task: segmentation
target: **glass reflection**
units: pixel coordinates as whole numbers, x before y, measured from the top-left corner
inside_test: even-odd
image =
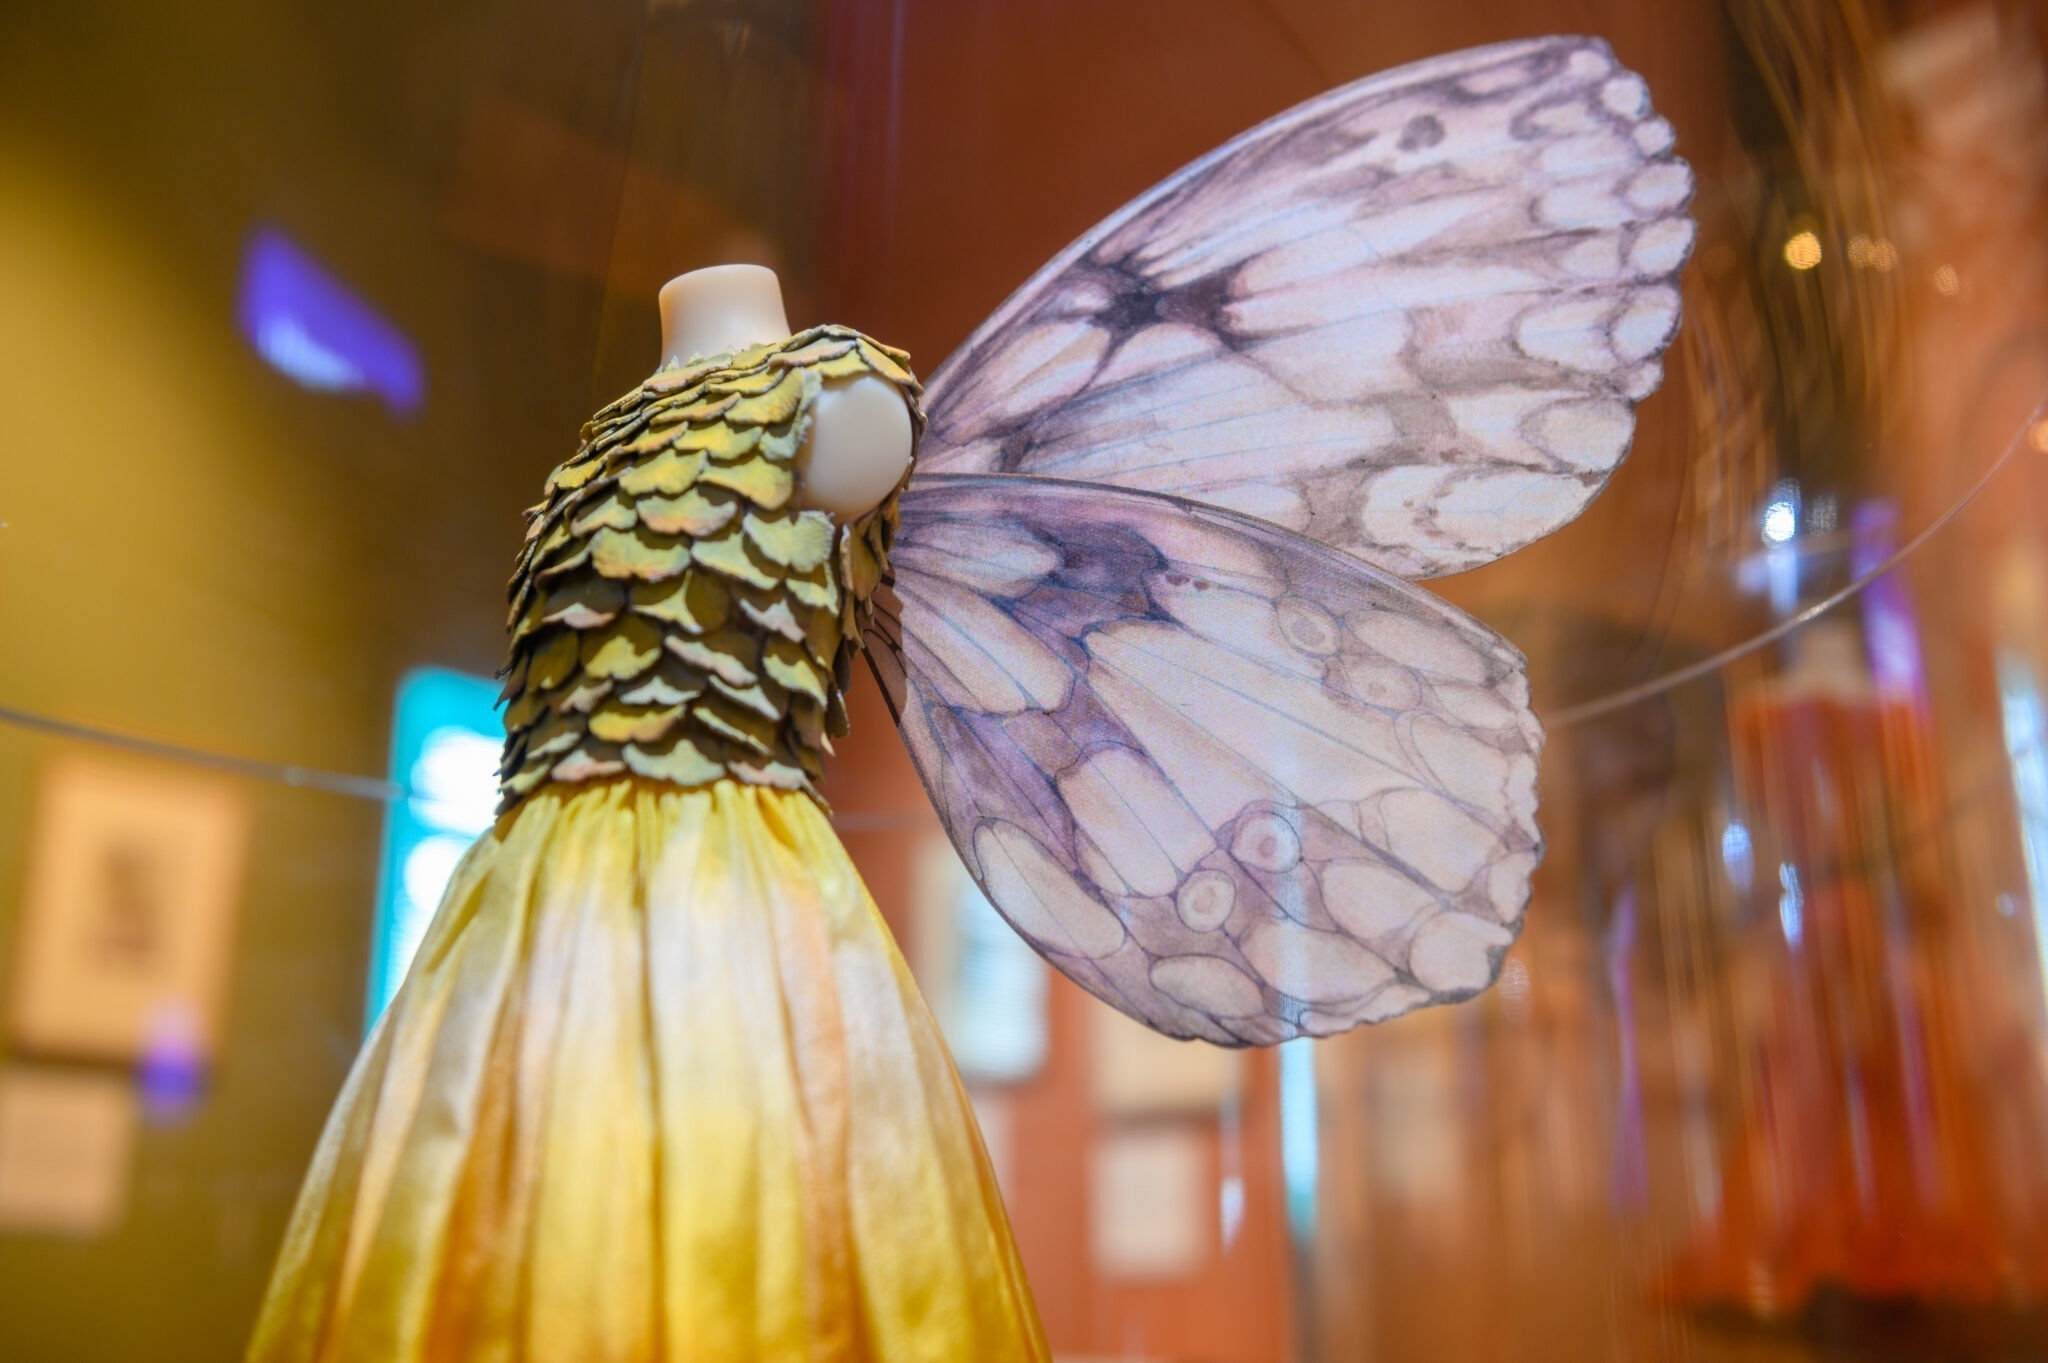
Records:
[[[290,239],[274,229],[264,228],[253,234],[244,255],[237,313],[245,336],[273,367],[309,390],[374,393],[396,414],[410,414],[424,401],[424,380],[417,349],[387,320]]]
[[[2048,1357],[2048,1005],[2048,564],[2040,509],[2048,504],[2048,89],[2037,21],[2014,5],[1759,0],[1661,5],[1364,7],[1323,0],[1118,9],[1080,4],[575,8],[521,0],[508,10],[153,13],[94,3],[0,16],[0,159],[11,189],[0,227],[0,426],[16,454],[0,487],[0,790],[0,982],[10,1019],[0,1077],[0,1357],[75,1360],[234,1357],[332,1091],[444,874],[488,816],[494,720],[426,723],[394,754],[393,688],[426,659],[482,687],[501,650],[496,596],[525,504],[592,404],[632,379],[652,323],[640,299],[667,272],[739,252],[776,263],[798,309],[909,340],[926,370],[1021,277],[1126,195],[1267,113],[1370,69],[1542,27],[1603,32],[1650,80],[1700,175],[1701,238],[1667,386],[1643,408],[1634,455],[1582,522],[1510,561],[1436,585],[1525,647],[1550,735],[1541,812],[1550,847],[1525,937],[1489,995],[1382,1028],[1190,1071],[1101,1037],[1097,1010],[954,895],[926,916],[918,869],[936,830],[875,697],[864,693],[831,793],[842,828],[959,1048],[1055,1348],[1064,1356],[1197,1362]],[[196,1062],[187,1018],[157,1014],[131,1058],[39,1055],[17,1026],[34,803],[59,755],[113,734],[180,768],[227,767],[254,810],[217,1050]]]

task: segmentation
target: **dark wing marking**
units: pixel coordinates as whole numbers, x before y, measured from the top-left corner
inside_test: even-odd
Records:
[[[924,475],[903,494],[892,591],[881,592],[867,646],[916,764],[955,845],[992,902],[1038,951],[1095,995],[1164,1033],[1230,1044],[1264,1044],[1341,1029],[1472,994],[1490,983],[1517,932],[1538,855],[1535,778],[1540,737],[1517,650],[1451,605],[1364,563],[1252,518],[1160,495],[1029,477]]]
[[[919,463],[932,472],[1026,472],[1173,493],[1264,518],[1417,579],[1486,563],[1572,520],[1598,492],[1629,449],[1636,403],[1656,386],[1680,310],[1675,278],[1692,245],[1691,174],[1639,79],[1594,38],[1553,37],[1456,53],[1365,79],[1286,112],[1182,170],[1071,245],[1011,297],[931,379],[925,399],[933,420]]]

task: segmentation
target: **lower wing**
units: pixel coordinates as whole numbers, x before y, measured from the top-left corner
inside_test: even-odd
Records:
[[[1165,1034],[1239,1046],[1328,1033],[1471,995],[1491,983],[1517,933],[1542,845],[1534,818],[1540,737],[1519,652],[1469,616],[1382,570],[1264,522],[1172,496],[1026,476],[921,474],[903,495],[891,588],[880,591],[868,650],[917,768],[959,853],[1001,914],[1047,959],[1098,997]]]

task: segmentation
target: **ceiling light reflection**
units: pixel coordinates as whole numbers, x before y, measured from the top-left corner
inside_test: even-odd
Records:
[[[1858,234],[1848,240],[1846,252],[1850,264],[1855,267],[1889,271],[1898,264],[1899,257],[1896,247],[1887,239]]]
[[[280,232],[266,228],[254,233],[244,252],[237,308],[241,331],[267,363],[303,387],[323,393],[367,392],[378,396],[393,414],[408,415],[419,407],[425,394],[423,368],[416,348],[402,332],[313,257]]]

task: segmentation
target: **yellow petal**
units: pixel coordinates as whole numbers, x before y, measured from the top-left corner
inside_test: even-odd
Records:
[[[739,597],[740,612],[749,620],[763,629],[794,642],[802,642],[806,636],[804,626],[798,620],[787,598],[770,590],[761,594],[767,598],[767,604],[763,605],[746,596]]]
[[[832,744],[825,731],[824,708],[801,695],[792,695],[789,723],[798,740],[799,755],[806,758],[807,770],[811,754],[832,752]]]
[[[801,605],[816,610],[828,611],[836,614],[839,608],[838,593],[832,577],[830,559],[817,570],[788,578],[786,584],[790,596]]]
[[[581,715],[551,713],[536,726],[528,740],[525,751],[529,759],[555,757],[572,749],[585,738],[585,721]]]
[[[787,711],[786,693],[780,685],[765,677],[750,684],[735,685],[715,675],[710,678],[710,689],[742,708],[771,723],[778,723]]]
[[[782,342],[764,342],[746,348],[731,356],[726,365],[727,369],[737,371],[754,369],[764,364],[769,357],[778,352],[788,341]]]
[[[626,767],[619,757],[606,755],[603,751],[591,746],[584,746],[576,749],[558,761],[549,774],[552,779],[571,782],[602,779],[625,773]]]
[[[529,666],[529,685],[545,691],[558,687],[567,679],[577,664],[580,646],[578,636],[570,630],[557,630],[544,638],[532,654]]]
[[[590,717],[589,732],[593,737],[607,742],[626,743],[653,742],[663,737],[685,713],[682,704],[660,705],[629,705],[616,703],[600,710]]]
[[[570,490],[580,488],[603,471],[602,461],[591,457],[572,460],[556,468],[549,476],[544,486],[547,493]]]
[[[546,778],[549,764],[545,759],[535,759],[524,764],[518,772],[506,778],[503,784],[506,791],[515,798],[528,794]]]
[[[688,735],[678,735],[661,742],[650,744],[628,744],[623,751],[623,759],[630,770],[642,776],[669,781],[685,787],[706,784],[725,775],[723,764],[708,757],[699,741]]]
[[[690,550],[693,559],[713,571],[757,587],[771,587],[778,579],[760,562],[756,561],[739,526],[735,525],[717,536],[695,541]]]
[[[805,774],[801,769],[779,761],[766,761],[757,763],[735,760],[731,765],[735,774],[752,783],[792,791],[805,789],[808,784]]]
[[[747,537],[774,563],[797,572],[807,572],[823,564],[831,551],[835,527],[831,517],[823,511],[809,510],[777,516],[757,515],[747,517],[744,524]]]
[[[659,581],[682,573],[690,561],[691,543],[686,538],[658,534],[643,526],[629,531],[603,529],[593,537],[590,547],[591,562],[600,574],[613,578],[634,578],[643,581]]]
[[[841,619],[838,614],[819,611],[810,617],[805,643],[809,652],[819,663],[829,666],[835,661],[844,638]]]
[[[699,634],[719,628],[731,618],[733,594],[725,580],[714,572],[692,569],[684,574],[658,583],[635,583],[630,592],[633,610],[657,620],[675,625],[693,634]]]
[[[744,686],[756,680],[757,645],[753,638],[736,630],[722,630],[697,640],[675,635],[668,636],[664,643],[668,651],[685,662],[733,685]]]
[[[739,399],[725,415],[725,420],[735,425],[756,426],[778,426],[791,420],[805,403],[806,387],[814,394],[819,381],[806,370],[789,370],[782,373],[773,387],[758,395]]]
[[[574,535],[587,535],[606,528],[622,530],[629,529],[635,524],[635,515],[631,503],[621,497],[614,495],[599,500],[568,525]]]
[[[713,462],[731,463],[752,454],[760,443],[762,436],[761,428],[736,426],[725,421],[717,421],[688,431],[677,437],[673,447],[676,452],[702,452]]]
[[[713,391],[744,396],[756,396],[773,387],[783,377],[778,370],[766,366],[748,372],[736,373],[734,377],[714,380],[709,386]],[[736,362],[733,369],[739,370],[744,367]]]
[[[628,615],[611,626],[585,635],[581,652],[582,668],[592,678],[623,679],[639,676],[650,668],[660,655],[662,644],[661,633],[657,626],[637,616]]]
[[[861,354],[870,368],[882,377],[899,386],[915,390],[920,387],[908,367],[910,357],[907,352],[884,346],[863,338],[860,343]]]
[[[702,537],[714,534],[730,523],[739,510],[739,503],[731,493],[719,489],[699,487],[674,497],[651,497],[640,500],[633,509],[642,524],[659,533]]]
[[[619,699],[629,704],[668,706],[678,705],[702,694],[708,683],[704,674],[671,654],[663,658],[652,671],[620,692]]]
[[[545,535],[534,549],[534,560],[544,559],[569,543],[573,536],[571,529],[564,523],[557,522],[550,527]]]
[[[848,353],[818,363],[811,368],[823,380],[829,381],[864,375],[872,372],[872,367],[858,350],[849,348]]]
[[[881,579],[883,565],[867,535],[850,533],[842,537],[841,562],[850,591],[856,600],[864,601],[871,597]]]
[[[577,544],[572,543],[573,551],[539,568],[533,575],[536,580],[545,580],[561,576],[580,568],[589,561],[592,555],[592,544],[588,540]]]
[[[794,488],[794,476],[790,467],[760,457],[730,465],[709,464],[700,476],[700,482],[730,489],[764,510],[778,510],[789,502]]]
[[[516,732],[532,726],[548,709],[543,693],[536,690],[525,690],[508,704],[503,717],[504,724],[508,731]]]
[[[808,422],[793,422],[778,431],[765,428],[758,447],[760,456],[774,463],[783,464],[791,463],[808,430]]]
[[[610,695],[613,685],[610,679],[592,677],[586,674],[578,677],[566,689],[552,693],[548,697],[548,704],[557,712],[574,712],[587,715]]]
[[[770,365],[779,368],[804,368],[832,359],[854,349],[856,342],[852,337],[825,335],[811,341],[794,350],[788,350],[771,358]]]
[[[520,594],[524,604],[517,611],[510,628],[510,642],[515,648],[521,640],[540,627],[545,607],[543,600],[529,592]]]
[[[691,718],[712,732],[763,756],[773,755],[777,727],[775,723],[730,705],[706,697],[691,705]]]
[[[671,451],[656,456],[621,473],[619,479],[619,490],[635,497],[654,495],[675,496],[692,487],[706,459],[701,451],[681,453]]]
[[[769,639],[763,653],[762,666],[766,675],[789,691],[810,696],[822,704],[826,697],[826,672],[808,654],[802,646],[780,637]]]
[[[718,369],[715,363],[700,363],[659,371],[642,385],[642,390],[649,394],[678,394],[692,388]]]
[[[541,618],[545,623],[565,625],[574,630],[586,630],[611,622],[626,605],[626,593],[621,585],[604,579],[582,576],[560,583],[551,590],[541,606]]]

